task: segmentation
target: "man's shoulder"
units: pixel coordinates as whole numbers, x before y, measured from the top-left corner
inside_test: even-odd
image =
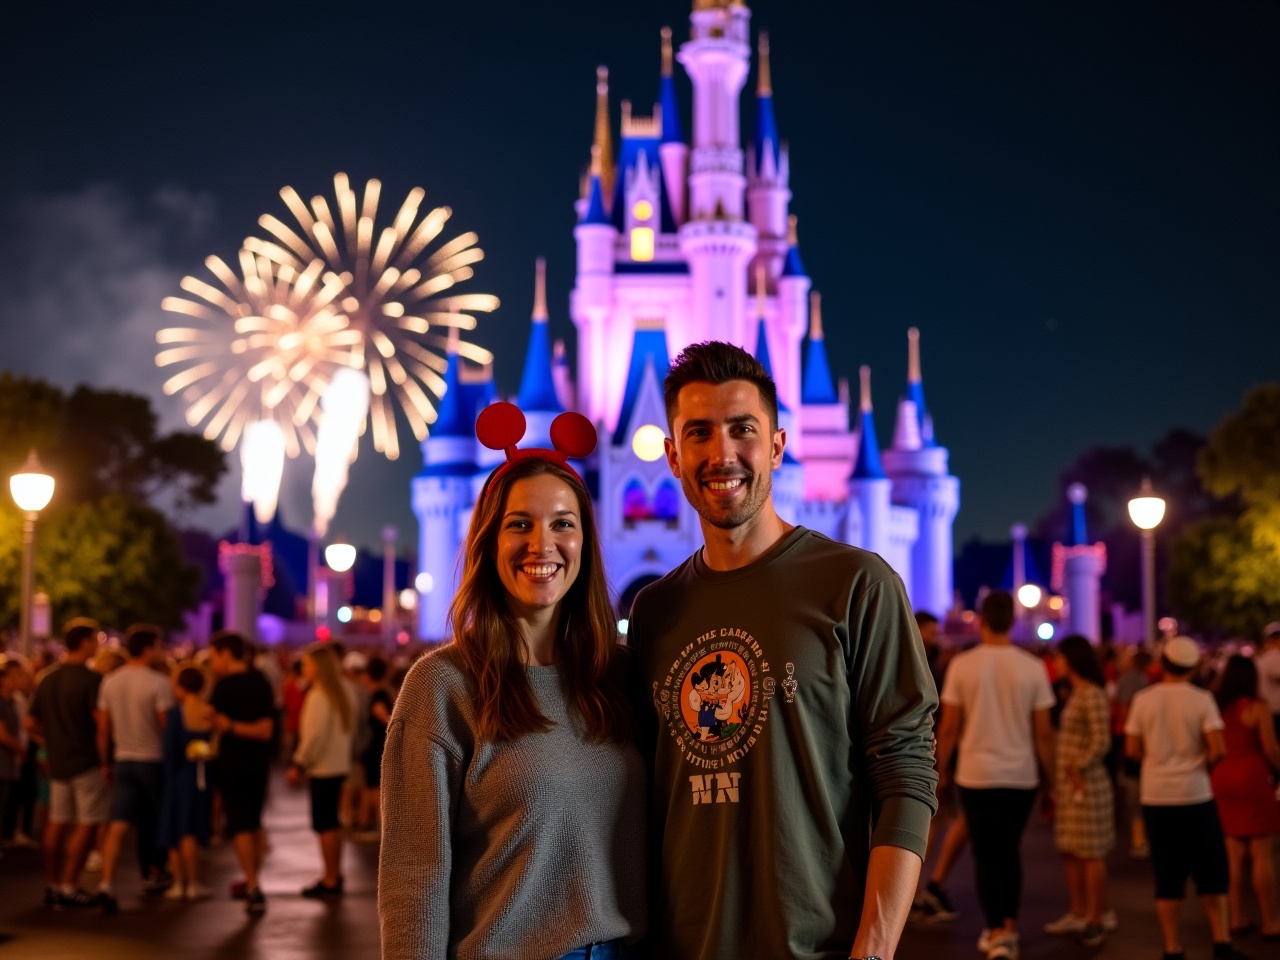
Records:
[[[684,591],[695,581],[694,566],[697,550],[677,566],[661,577],[641,588],[633,601],[633,610],[638,610],[647,605],[661,605],[666,597],[673,591]]]

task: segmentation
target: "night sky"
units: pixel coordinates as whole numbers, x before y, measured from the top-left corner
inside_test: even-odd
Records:
[[[963,491],[956,538],[1004,536],[1011,522],[1033,520],[1053,502],[1056,473],[1092,444],[1148,445],[1176,425],[1207,431],[1256,383],[1280,378],[1280,6],[1270,3],[756,2],[752,22],[771,31],[777,121],[791,148],[793,201],[805,265],[822,294],[830,355],[838,376],[872,364],[881,441],[887,441],[905,372],[907,327],[921,327],[927,399]],[[496,293],[504,303],[473,338],[498,352],[498,382],[513,392],[522,362],[535,256],[547,256],[553,333],[574,342],[567,306],[574,259],[572,207],[591,138],[596,64],[610,66],[615,129],[621,97],[646,115],[657,92],[661,25],[686,38],[690,0],[582,3],[30,4],[7,12],[0,39],[3,133],[0,186],[0,369],[149,392],[170,426],[181,425],[181,404],[160,394],[153,333],[168,323],[158,304],[212,252],[230,261],[262,212],[284,213],[279,187],[331,195],[334,172],[382,179],[384,203],[397,203],[413,185],[454,210],[453,233],[475,229],[488,255],[466,289]],[[417,537],[407,486],[421,459],[405,427],[406,454],[394,465],[363,448],[333,528],[372,545],[383,523],[397,523],[406,547]],[[309,460],[286,466],[285,518],[298,529],[309,521]],[[239,484],[237,461],[221,507],[177,519],[217,528],[233,521]],[[752,129],[754,97],[744,97],[744,136]],[[690,86],[677,68],[687,130]]]

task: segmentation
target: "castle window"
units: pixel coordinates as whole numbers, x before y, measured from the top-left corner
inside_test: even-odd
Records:
[[[679,505],[681,496],[673,479],[667,479],[659,486],[654,499],[653,515],[655,519],[663,521],[670,527],[676,527],[679,517]]]
[[[623,512],[624,526],[631,528],[638,522],[644,521],[652,518],[653,513],[644,487],[638,479],[631,479],[625,487],[623,494]]]
[[[654,257],[655,242],[653,229],[649,227],[635,227],[630,232],[631,257],[633,261],[642,262],[652,261]]]

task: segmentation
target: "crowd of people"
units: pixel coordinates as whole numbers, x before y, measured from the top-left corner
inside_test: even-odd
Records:
[[[404,675],[383,656],[343,650],[341,644],[318,644],[301,651],[256,649],[237,633],[221,632],[195,653],[167,649],[161,628],[136,623],[116,639],[89,618],[76,618],[65,624],[57,657],[45,650],[29,662],[11,654],[0,665],[0,835],[6,848],[43,848],[46,905],[56,908],[97,908],[110,915],[120,909],[117,889],[122,857],[131,834],[144,893],[172,900],[202,901],[216,894],[202,879],[202,850],[224,839],[231,844],[243,875],[229,890],[254,915],[267,909],[259,878],[268,838],[261,821],[274,764],[287,765],[287,782],[308,788],[312,827],[317,837],[321,867],[318,880],[301,891],[305,897],[329,898],[343,895],[341,857],[344,838],[375,842],[379,839],[381,757],[394,696],[391,683]]]
[[[934,616],[913,613],[901,580],[882,559],[786,521],[775,510],[770,479],[786,454],[775,385],[760,363],[740,348],[716,342],[687,347],[666,374],[667,464],[699,521],[705,546],[637,595],[620,644],[588,484],[572,465],[593,451],[596,431],[582,416],[562,413],[550,427],[554,449],[521,447],[525,418],[512,404],[490,404],[476,422],[479,440],[506,457],[485,482],[472,513],[450,615],[451,641],[408,664],[317,643],[290,661],[221,632],[198,655],[171,663],[156,627],[132,626],[117,649],[98,651],[102,631],[90,620],[67,625],[61,659],[35,675],[16,662],[0,669],[0,779],[7,836],[30,836],[42,805],[48,904],[115,911],[119,857],[131,830],[147,889],[175,899],[205,899],[200,848],[216,835],[229,836],[244,877],[233,886],[251,914],[266,910],[259,877],[267,841],[261,818],[275,757],[288,762],[288,782],[307,786],[320,873],[304,897],[342,897],[344,836],[379,840],[378,908],[384,960],[445,959],[616,960],[625,956],[710,960],[757,956],[891,960],[913,909],[922,921],[955,919],[946,881],[969,847],[984,924],[978,946],[989,960],[1016,960],[1021,951],[1022,835],[1035,810],[1052,819],[1067,886],[1066,912],[1044,929],[1096,948],[1122,922],[1108,896],[1107,858],[1126,831],[1130,855],[1150,860],[1166,960],[1183,960],[1178,909],[1192,878],[1212,926],[1215,960],[1240,960],[1234,938],[1280,939],[1274,867],[1280,749],[1280,623],[1269,626],[1263,652],[1214,662],[1212,678],[1196,641],[1171,637],[1154,650],[1106,651],[1075,635],[1039,652],[1012,643],[1016,605],[1008,592],[990,591],[980,603],[976,646],[944,646]],[[97,892],[82,886],[88,856],[102,850]],[[1246,885],[1259,903],[1257,923],[1244,910]]]
[[[1267,626],[1256,656],[1224,649],[1207,659],[1198,643],[1187,637],[1166,638],[1156,649],[1095,647],[1081,636],[1069,636],[1037,653],[1011,644],[1014,610],[1009,593],[989,593],[978,616],[980,643],[972,649],[946,648],[937,639],[937,619],[926,613],[916,615],[942,698],[938,729],[941,809],[930,838],[932,869],[915,902],[918,917],[931,922],[950,922],[958,915],[946,890],[947,879],[966,846],[971,844],[978,891],[986,922],[978,946],[990,959],[1017,956],[1021,875],[1019,841],[1039,797],[1045,815],[1053,817],[1055,843],[1064,863],[1069,909],[1043,929],[1049,934],[1075,936],[1086,947],[1100,946],[1120,922],[1107,896],[1107,858],[1117,843],[1117,825],[1127,825],[1130,857],[1151,862],[1155,883],[1155,911],[1168,960],[1184,955],[1178,921],[1188,879],[1193,880],[1209,920],[1217,958],[1237,957],[1233,939],[1257,934],[1263,941],[1280,942],[1280,907],[1275,870],[1276,840],[1280,827],[1280,621]],[[1258,906],[1257,921],[1246,914],[1247,890]]]

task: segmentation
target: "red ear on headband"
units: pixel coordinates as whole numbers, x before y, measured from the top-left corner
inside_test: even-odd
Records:
[[[485,485],[485,491],[516,462],[529,458],[543,459],[561,466],[582,483],[582,479],[568,463],[568,458],[581,459],[593,452],[597,444],[597,431],[587,418],[575,412],[562,413],[555,418],[550,429],[550,438],[555,449],[535,448],[517,449],[516,445],[524,436],[527,428],[525,416],[516,405],[506,402],[497,402],[488,406],[479,414],[476,424],[476,434],[481,443],[488,448],[505,452],[507,460],[492,473]]]

